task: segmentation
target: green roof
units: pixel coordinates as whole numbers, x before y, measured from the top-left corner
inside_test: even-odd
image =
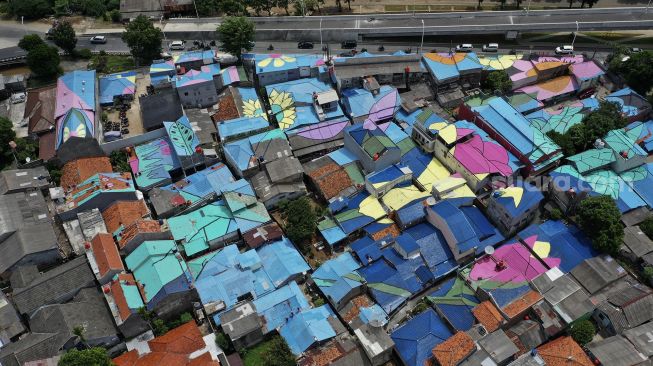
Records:
[[[613,150],[606,148],[601,149],[591,149],[567,158],[581,175],[592,171],[603,168],[615,161],[615,158]]]

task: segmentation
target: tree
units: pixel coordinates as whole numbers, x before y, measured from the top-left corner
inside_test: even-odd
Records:
[[[287,222],[285,228],[289,239],[294,243],[297,244],[305,254],[311,248],[305,244],[312,238],[317,226],[317,216],[315,212],[311,207],[310,203],[307,197],[301,197],[292,201],[283,201],[278,204],[282,214],[282,218]]]
[[[276,3],[277,7],[283,8],[285,11],[286,15],[290,15],[289,10],[290,1],[288,0],[277,0]]]
[[[262,357],[264,361],[263,365],[270,366],[292,366],[296,365],[295,357],[292,353],[285,340],[285,339],[278,335],[277,335],[269,342],[271,343],[267,351],[263,353]]]
[[[220,50],[236,56],[240,61],[243,50],[249,51],[253,49],[254,39],[255,27],[253,22],[244,17],[226,17],[217,30],[221,41]]]
[[[508,0],[499,0],[500,4],[500,9],[503,10],[507,1]]]
[[[570,138],[569,134],[562,134],[554,130],[550,130],[545,134],[560,147],[562,151],[565,156],[571,156],[576,154],[576,149],[573,142]]]
[[[112,366],[111,359],[108,357],[106,349],[99,347],[89,348],[81,351],[73,348],[63,355],[59,361],[57,366]]]
[[[581,8],[585,8],[584,7],[586,3],[591,9],[598,1],[599,0],[581,0]]]
[[[609,64],[609,70],[623,76],[628,85],[634,90],[640,94],[645,95],[650,91],[653,84],[653,52],[649,51],[645,51],[627,55],[625,49],[617,49]]]
[[[0,116],[0,169],[3,169],[8,166],[12,164],[14,159],[13,157],[12,150],[9,145],[10,141],[16,141],[16,134],[13,128],[13,123],[8,119]]]
[[[510,91],[512,87],[512,83],[507,73],[503,70],[494,71],[489,73],[484,82],[483,88],[491,91],[498,90],[503,93]]]
[[[118,9],[114,9],[110,11],[109,12],[110,17],[113,23],[118,23],[122,20],[122,16],[119,10]]]
[[[57,47],[49,46],[45,44],[41,45],[37,46],[28,52],[27,57],[27,64],[33,73],[40,77],[54,77],[59,71],[59,67],[60,59]]]
[[[56,17],[60,17],[71,13],[69,0],[55,0],[53,9]]]
[[[53,12],[52,5],[49,0],[16,0],[9,2],[11,12],[15,15],[19,17],[23,16],[28,19],[36,19],[44,17],[49,14]]]
[[[195,5],[198,12],[200,16],[213,16],[217,15],[217,13],[220,7],[220,1],[216,0],[195,0]]]
[[[642,272],[642,276],[645,278],[649,285],[653,285],[653,267],[649,266],[645,266]]]
[[[570,10],[571,9],[573,4],[575,0],[568,0],[569,6]]]
[[[64,50],[67,54],[73,54],[75,48],[77,43],[77,40],[74,28],[72,26],[68,21],[62,21],[54,28],[53,35],[53,40],[55,44]]]
[[[17,160],[22,164],[28,161],[28,157],[30,160],[34,160],[38,158],[39,145],[38,141],[30,138],[17,138],[15,141],[17,147],[15,152]]]
[[[36,34],[28,34],[30,35],[26,35],[19,41],[18,46],[24,50],[28,52],[33,49],[37,47],[37,46],[44,45],[45,43],[41,37]]]
[[[639,224],[639,226],[643,233],[647,235],[649,239],[653,240],[653,216],[648,216],[643,222]]]
[[[355,1],[353,0],[345,0],[345,2],[346,2],[348,6],[348,10],[351,11],[351,2]]]
[[[338,8],[338,12],[342,13],[342,0],[335,0],[336,2],[336,4]]]
[[[128,162],[126,153],[120,150],[116,150],[110,153],[110,161],[113,168],[118,172],[127,172],[131,170],[130,166]]]
[[[584,345],[591,342],[596,333],[596,329],[594,325],[591,321],[587,320],[582,320],[577,322],[572,323],[569,331],[572,338],[577,342],[582,345]]]
[[[621,213],[617,207],[615,201],[609,196],[602,195],[584,199],[579,206],[578,210],[577,219],[578,223],[585,233],[592,241],[594,248],[601,252],[612,254],[616,253],[622,242],[624,235],[624,231],[620,221]]]
[[[622,115],[620,106],[618,104],[610,102],[601,102],[598,109],[590,113],[583,118],[582,122],[585,127],[585,137],[589,146],[597,139],[602,138],[610,131],[615,129],[624,127],[627,123],[627,120]]]
[[[485,0],[478,0],[478,4],[477,9],[480,10],[481,8],[482,2]]]
[[[218,5],[218,10],[224,14],[228,16],[247,16],[248,14],[245,7],[241,1],[235,0],[221,0]]]
[[[155,27],[152,22],[145,15],[140,15],[128,24],[127,23],[125,30],[122,35],[122,39],[129,47],[134,58],[149,64],[154,59],[160,57],[162,37],[163,38],[161,30]]]
[[[233,346],[231,341],[229,337],[224,334],[224,332],[220,331],[221,332],[216,332],[216,344],[226,353],[230,353],[234,351]]]

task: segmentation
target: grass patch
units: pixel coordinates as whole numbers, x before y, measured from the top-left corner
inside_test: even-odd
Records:
[[[257,366],[264,365],[264,361],[263,356],[266,352],[270,350],[272,345],[272,340],[267,340],[251,348],[246,349],[241,356],[245,366]]]
[[[609,41],[616,41],[623,40],[641,35],[639,34],[626,33],[608,32],[583,32],[585,35],[604,40]]]
[[[406,6],[404,5],[386,5],[384,6],[385,12],[402,12],[406,11]]]
[[[132,70],[136,67],[133,59],[131,56],[121,55],[107,55],[106,58],[107,58],[106,65],[103,72],[108,73],[113,73]],[[96,69],[98,64],[99,55],[93,55],[88,65],[88,69]]]
[[[407,7],[406,5],[406,10],[411,11],[429,11],[429,5],[408,5]]]
[[[645,45],[653,45],[653,37],[641,37],[643,38],[639,38],[630,40],[623,42],[622,43],[622,44],[626,44]]]

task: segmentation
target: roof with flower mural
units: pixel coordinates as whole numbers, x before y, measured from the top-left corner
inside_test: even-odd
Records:
[[[65,74],[57,79],[57,87],[55,115],[57,131],[56,132],[57,137],[55,147],[57,150],[70,136],[94,138],[95,128],[95,111],[96,107],[95,98],[95,70],[86,71],[77,70]]]
[[[622,111],[622,114],[628,118],[636,116],[643,112],[651,110],[651,105],[646,98],[642,96],[628,87],[614,92],[606,96],[605,101],[618,103]]]
[[[577,81],[581,82],[583,81],[595,79],[605,74],[602,68],[592,60],[588,61],[577,63],[572,64],[569,68],[570,74],[574,76]]]
[[[320,122],[320,118],[315,110],[313,103],[314,94],[333,90],[330,85],[317,79],[311,78],[300,79],[266,86],[266,92],[272,113],[276,118],[277,122],[282,130],[294,129],[300,126],[316,124]],[[326,121],[327,120],[345,116],[339,103],[334,110],[324,111]]]
[[[566,273],[588,258],[594,257],[599,254],[592,247],[588,238],[574,225],[567,225],[561,221],[549,220],[543,223],[531,226],[519,232],[518,236],[523,243],[533,248],[539,248],[535,252],[538,257],[544,261],[547,257],[559,258],[560,262],[556,265],[559,269]]]
[[[483,66],[480,62],[478,57],[475,53],[471,52],[469,53],[428,53],[424,55],[423,60],[429,72],[434,78],[436,82],[440,82],[459,77],[460,74],[476,70],[480,72],[483,68]]]
[[[500,135],[533,164],[536,169],[547,166],[557,160],[563,157],[559,146],[541,131],[532,127],[526,118],[503,99],[499,97],[490,97],[488,98],[477,98],[471,99],[466,102],[472,109],[475,112],[479,114],[490,128],[496,133]],[[545,158],[548,154],[549,158]]]
[[[215,64],[211,64],[209,65],[202,66],[200,70],[190,70],[184,74],[180,76],[178,76],[174,79],[175,87],[180,88],[203,83],[209,82],[213,83],[213,77],[220,74],[219,65]]]
[[[579,89],[579,85],[577,81],[574,77],[567,75],[561,76],[532,85],[522,87],[514,90],[518,93],[524,93],[529,95],[538,101],[547,101],[563,95],[575,92]]]
[[[377,123],[385,121],[393,117],[396,112],[400,109],[401,104],[401,100],[397,89],[391,86],[384,85],[379,89],[379,93],[374,95],[368,90],[361,88],[356,88],[344,89],[342,92],[342,102],[347,113],[353,118],[366,117],[365,122]]]
[[[199,140],[192,128],[189,120],[187,116],[182,116],[177,121],[171,122],[163,121],[164,127],[175,151],[178,157],[190,156],[196,153],[196,149],[199,145]]]
[[[505,70],[511,67],[515,61],[520,60],[524,57],[520,54],[512,55],[491,55],[483,54],[478,56],[480,64],[482,65],[484,70],[488,71]]]
[[[137,186],[142,189],[148,189],[158,185],[162,184],[171,179],[170,171],[177,169],[181,166],[179,159],[168,137],[166,136],[135,146],[129,158],[129,163]]]
[[[127,95],[133,95],[136,90],[136,71],[129,71],[127,72],[117,73],[104,76],[99,79],[99,97],[101,105],[109,105],[113,104],[116,97]]]
[[[651,153],[653,150],[653,120],[648,120],[650,121],[642,122],[640,121],[634,122],[625,127],[624,132],[639,144],[647,153]]]
[[[263,73],[296,69],[300,67],[315,67],[324,66],[324,60],[322,55],[310,54],[291,55],[273,54],[255,54],[256,73]]]
[[[505,211],[515,218],[519,217],[524,213],[540,203],[545,198],[539,188],[526,183],[521,180],[516,180],[512,186],[494,191],[490,199],[500,206],[504,207]]]
[[[564,56],[560,57],[546,56],[527,57],[513,61],[512,65],[505,70],[509,75],[514,87],[519,87],[535,83],[541,79],[540,73],[547,75],[546,71],[558,68],[565,68],[572,64],[584,62],[583,56]]]
[[[526,115],[526,117],[534,128],[538,129],[544,133],[551,131],[555,131],[559,133],[565,133],[573,126],[581,122],[584,117],[592,111],[598,108],[600,102],[595,98],[588,98],[579,100],[548,108],[543,109]]]
[[[263,118],[267,120],[268,116],[263,108],[260,100],[256,92],[256,88],[238,87],[237,86],[236,90],[242,102],[242,106],[237,106],[242,112],[242,117],[259,117]]]

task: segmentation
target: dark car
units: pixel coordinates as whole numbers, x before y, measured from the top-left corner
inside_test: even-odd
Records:
[[[312,49],[314,48],[314,44],[312,42],[306,41],[301,41],[299,42],[298,43],[298,48],[301,49]]]
[[[341,57],[352,57],[356,55],[356,52],[352,50],[353,51],[348,51],[340,53],[338,56]]]
[[[346,40],[341,43],[341,48],[346,49],[353,49],[357,47],[357,41],[353,40]]]

